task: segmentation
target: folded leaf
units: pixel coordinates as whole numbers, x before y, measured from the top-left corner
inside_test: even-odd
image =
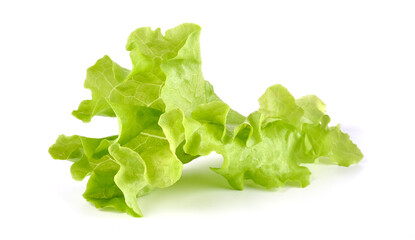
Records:
[[[201,104],[207,103],[220,100],[214,92],[210,83],[204,80],[201,69],[201,61],[199,41],[200,35],[200,29],[198,26],[189,36],[174,58],[169,59],[161,64],[161,68],[166,75],[167,76],[165,85],[161,91],[161,96],[166,105],[166,111],[178,108],[182,109],[187,115],[196,107]],[[173,35],[171,32],[166,32],[166,37]]]
[[[250,147],[246,147],[244,143],[237,138],[231,143],[225,145],[225,150],[223,153],[224,161],[221,168],[214,168],[213,170],[225,177],[233,188],[243,190],[245,179],[251,179],[256,183],[267,188],[283,187],[288,182],[298,183],[301,187],[308,186],[310,171],[305,167],[299,166],[296,161],[296,153],[299,136],[291,127],[281,122],[274,122],[261,129],[263,136],[262,141]]]
[[[299,161],[305,163],[310,163],[322,157],[326,157],[331,162],[343,166],[347,166],[358,163],[363,157],[363,155],[347,134],[342,132],[339,125],[332,127],[328,127],[331,118],[325,114],[325,104],[317,97],[313,95],[308,95],[296,100],[296,102],[304,111],[304,115],[302,119],[302,144],[300,153],[307,155],[299,158]]]
[[[56,143],[49,148],[49,152],[51,156],[55,159],[64,160],[68,160],[74,162],[71,167],[71,171],[72,177],[76,180],[80,180],[84,179],[87,175],[91,174],[95,167],[102,162],[101,158],[108,154],[108,147],[113,141],[118,136],[112,136],[105,138],[89,138],[77,135],[71,136],[60,135],[57,140]]]
[[[347,134],[341,132],[340,127],[329,127],[330,118],[325,113],[325,104],[315,96],[309,95],[296,100],[282,85],[271,86],[259,99],[260,109],[246,117],[233,110],[216,95],[211,84],[203,78],[199,43],[200,27],[194,24],[182,24],[161,34],[160,29],[140,28],[131,33],[126,46],[132,61],[132,71],[124,69],[105,56],[88,69],[84,87],[92,92],[92,99],[83,101],[72,115],[87,123],[95,116],[118,117],[119,135],[105,138],[90,138],[77,135],[71,136],[61,135],[48,151],[53,158],[72,161],[71,172],[73,178],[79,181],[90,175],[84,197],[98,208],[110,207],[139,218],[143,215],[136,199],[156,188],[164,188],[172,185],[180,178],[183,165],[202,155],[207,155],[214,151],[223,155],[224,161],[222,166],[213,170],[226,178],[234,189],[243,189],[245,180],[249,179],[266,188],[281,187],[290,181],[304,187],[309,184],[310,171],[300,164],[314,162],[323,157],[339,165],[346,166],[359,162],[363,155]]]
[[[125,212],[132,216],[137,217],[141,217],[142,215],[140,210],[131,208],[127,204],[123,193],[120,189],[115,183],[114,179],[120,168],[119,164],[110,156],[106,155],[101,163],[97,165],[90,177],[88,181],[86,190],[83,195],[86,200],[92,203],[98,208],[113,208],[120,211]]]
[[[146,175],[149,185],[160,188],[169,186],[176,182],[181,177],[182,163],[171,150],[168,142],[162,130],[158,124],[159,117],[162,113],[157,110],[149,108],[137,106],[111,103],[119,121],[120,134],[117,143],[137,153],[144,163],[146,171]],[[128,150],[122,150],[125,152]]]
[[[92,203],[98,208],[110,207],[127,213],[133,216],[142,216],[129,207],[125,202],[123,193],[114,182],[114,178],[120,168],[118,163],[108,153],[108,146],[113,143],[117,136],[100,139],[89,138],[76,135],[70,136],[60,135],[55,144],[50,147],[49,152],[54,159],[69,160],[74,162],[71,167],[71,171],[72,177],[76,180],[83,180],[87,175],[91,175],[88,181],[86,190],[83,195],[85,199]]]
[[[275,85],[268,88],[264,94],[259,98],[260,109],[259,110],[263,115],[263,119],[264,125],[279,120],[283,121],[294,126],[299,126],[300,120],[304,114],[304,110],[296,104],[295,98],[290,94],[286,88],[281,85]]]
[[[111,60],[108,56],[105,56],[99,60],[91,67],[87,71],[87,76],[84,84],[85,88],[90,89],[92,94],[92,99],[81,102],[77,110],[73,111],[72,114],[77,118],[85,122],[89,122],[94,115],[114,117],[115,116],[106,99],[111,93],[117,85],[124,81],[129,74],[129,70],[123,68]]]
[[[302,118],[302,123],[320,124],[322,120],[322,119],[325,115],[325,105],[317,96],[313,95],[307,95],[296,100],[295,102],[298,106],[302,108],[304,112],[304,114]]]
[[[303,187],[308,185],[310,172],[306,167],[299,165],[303,163],[310,163],[322,156],[329,157],[332,162],[345,166],[358,162],[363,157],[359,149],[350,140],[347,134],[342,133],[338,127],[328,128],[329,118],[324,111],[324,103],[316,97],[309,96],[296,100],[282,85],[274,85],[266,90],[265,94],[259,99],[260,109],[250,115],[241,123],[235,127],[230,138],[227,118],[230,112],[228,106],[222,102],[214,102],[197,105],[189,115],[177,108],[165,113],[160,117],[159,124],[163,129],[172,148],[177,147],[180,142],[185,141],[184,151],[193,155],[206,155],[213,151],[223,154],[224,160],[222,167],[212,169],[226,178],[232,187],[236,189],[243,189],[245,179],[251,179],[256,183],[267,188],[282,187],[288,182],[296,183]]]
[[[317,159],[321,157],[327,157],[330,162],[343,166],[349,166],[358,163],[363,157],[363,155],[359,148],[351,141],[349,135],[341,131],[339,125],[332,127],[327,127],[327,125],[321,125],[315,126],[308,124],[304,124],[302,132],[303,132],[303,153],[309,156],[305,158],[301,158],[301,162],[306,163],[314,162]]]
[[[142,216],[141,210],[139,209],[137,201],[137,197],[141,190],[146,188],[149,184],[146,178],[146,168],[145,163],[138,153],[135,152],[129,148],[122,147],[118,144],[112,144],[109,149],[111,156],[113,156],[116,162],[120,165],[120,169],[114,177],[114,181],[124,194],[125,201],[128,207],[130,207],[138,216]]]

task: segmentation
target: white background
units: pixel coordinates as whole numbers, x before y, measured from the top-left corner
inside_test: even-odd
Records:
[[[1,239],[162,239],[330,239],[414,239],[415,213],[414,100],[415,60],[415,1],[258,1],[172,1],[39,1],[1,1],[0,8],[1,144],[0,203]],[[81,100],[89,98],[90,94],[83,86],[86,69],[105,54],[124,67],[130,68],[129,54],[124,47],[130,32],[139,27],[161,27],[163,31],[185,22],[193,22],[202,26],[201,42],[204,77],[213,84],[218,95],[233,108],[247,115],[258,107],[257,100],[267,87],[279,83],[284,85],[297,97],[307,94],[317,94],[326,104],[334,125],[339,123],[366,155],[360,164],[346,168],[335,166],[312,166],[311,185],[303,189],[290,187],[269,191],[249,186],[243,191],[231,190],[223,178],[209,170],[208,166],[220,166],[221,156],[212,155],[185,166],[182,179],[172,187],[156,191],[138,200],[145,217],[137,219],[117,212],[97,210],[81,197],[87,181],[77,182],[71,179],[68,162],[52,160],[47,151],[60,133],[101,137],[118,132],[116,119],[98,118],[86,125],[70,115]]]

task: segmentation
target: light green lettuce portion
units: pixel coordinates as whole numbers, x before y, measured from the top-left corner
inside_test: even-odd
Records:
[[[85,122],[90,122],[94,115],[114,117],[114,113],[106,100],[116,86],[125,80],[130,71],[121,67],[110,59],[108,56],[105,56],[98,60],[92,67],[88,68],[84,87],[91,90],[92,95],[92,99],[82,101],[77,109],[72,112],[73,116]]]
[[[102,157],[108,154],[107,148],[114,140],[118,136],[112,136],[105,138],[89,138],[77,135],[71,136],[60,135],[54,144],[49,148],[49,152],[51,156],[55,159],[62,160],[68,160],[73,162],[71,169],[71,174],[74,179],[79,181],[83,180],[86,176],[91,174],[96,167],[98,165],[103,161]]]
[[[304,124],[302,131],[303,143],[301,152],[308,157],[302,159],[302,162],[307,163],[313,162],[320,157],[328,158],[329,161],[340,166],[349,166],[358,163],[363,157],[363,155],[356,145],[350,140],[350,136],[347,134],[342,132],[339,125],[332,127],[327,126],[328,122],[327,122],[320,125]],[[327,116],[326,121],[330,121]]]
[[[161,33],[160,29],[152,30],[149,28],[139,28],[132,33],[129,38],[126,47],[130,54],[132,60],[133,68],[128,77],[127,80],[116,86],[114,90],[109,97],[110,102],[119,102],[131,105],[145,106],[159,110],[164,111],[166,102],[170,102],[168,98],[164,98],[162,94],[165,84],[169,84],[166,78],[167,74],[165,70],[162,66],[167,62],[173,61],[178,58],[191,48],[199,45],[199,39],[194,37],[199,35],[200,31],[200,26],[193,24],[183,24],[167,31],[164,36]],[[194,94],[187,92],[182,95]],[[197,72],[193,68],[191,72]],[[183,83],[183,78],[179,80]]]
[[[126,205],[132,209],[138,216],[143,216],[137,202],[137,197],[142,189],[145,189],[149,187],[148,179],[146,177],[146,165],[144,161],[140,156],[140,155],[131,149],[126,147],[122,147],[118,144],[110,145],[109,151],[119,165],[120,167],[118,171],[114,177],[114,181],[123,193],[125,199]]]
[[[190,34],[187,40],[175,57],[164,62],[161,66],[162,70],[166,73],[167,77],[165,85],[161,91],[161,95],[166,105],[166,111],[176,108],[180,108],[187,114],[191,112],[198,105],[214,101],[221,101],[214,92],[210,83],[203,79],[201,67],[201,59],[199,42],[200,34],[200,28]]]
[[[161,91],[161,96],[166,106],[165,110],[167,115],[159,121],[160,126],[172,124],[172,127],[163,129],[173,151],[180,152],[183,148],[183,152],[193,156],[206,155],[210,153],[215,149],[223,147],[222,140],[227,134],[232,135],[233,129],[244,121],[245,117],[230,108],[225,104],[221,100],[215,93],[211,84],[203,78],[201,66],[201,58],[199,42],[200,38],[200,28],[189,35],[187,40],[174,58],[169,59],[161,64],[161,68],[166,75],[166,81],[164,86]]]
[[[165,103],[166,107],[165,112],[169,111],[173,109],[178,108],[184,111],[185,115],[191,114],[199,105],[214,102],[223,102],[215,93],[212,85],[204,79],[202,72],[202,65],[200,49],[200,27],[197,26],[189,35],[187,39],[173,58],[168,59],[161,64],[161,68],[166,75],[166,81],[161,91],[161,97]],[[245,117],[230,108],[227,120],[228,122],[227,127],[231,129],[244,121]],[[174,35],[172,30],[168,30],[166,34],[165,38],[171,39]],[[189,25],[180,25],[179,29],[183,28],[187,29]]]
[[[135,208],[135,210],[127,205],[124,194],[114,180],[115,177],[119,171],[120,167],[119,165],[111,155],[107,155],[104,159],[101,164],[97,165],[93,172],[88,180],[87,186],[83,196],[85,199],[95,205],[96,208],[113,208],[120,211],[125,212],[130,215],[136,217],[141,217],[142,215],[140,210]]]
[[[155,188],[163,188],[172,185],[181,177],[182,163],[171,150],[168,142],[157,123],[161,112],[151,108],[115,103],[111,103],[111,107],[119,119],[120,129],[120,135],[101,139],[96,139],[79,136],[60,136],[55,144],[51,146],[49,153],[56,159],[69,160],[74,162],[71,168],[71,172],[74,179],[81,180],[90,175],[84,197],[98,208],[111,207],[127,213],[133,216],[140,217],[142,214],[137,202],[137,197],[144,195]]]
[[[180,178],[182,167],[182,163],[171,150],[168,142],[161,128],[158,124],[159,117],[163,113],[154,109],[144,107],[120,104],[113,104],[113,108],[119,119],[120,133],[117,143],[137,153],[144,162],[146,167],[146,174],[149,185],[159,188],[170,186]]]
[[[77,135],[71,136],[61,135],[48,151],[53,158],[72,161],[71,173],[74,180],[82,180],[89,176],[84,198],[99,208],[110,207],[137,217],[142,217],[137,198],[156,188],[165,188],[177,182],[181,175],[183,165],[202,155],[207,155],[214,151],[224,156],[222,167],[212,169],[226,178],[233,188],[241,190],[248,179],[266,188],[281,187],[290,182],[303,187],[309,184],[310,171],[301,164],[315,162],[319,159],[325,158],[336,165],[347,166],[359,162],[363,155],[347,134],[342,132],[339,126],[329,127],[330,118],[325,114],[325,104],[315,96],[311,95],[296,99],[281,85],[273,85],[259,98],[260,108],[246,117],[233,110],[216,95],[211,84],[203,78],[201,67],[200,38],[200,26],[193,24],[182,24],[162,34],[160,29],[140,28],[131,33],[126,46],[132,61],[132,71],[123,68],[105,56],[88,69],[84,87],[91,90],[92,99],[83,101],[72,115],[85,122],[89,122],[95,116],[117,117],[119,125],[119,135],[102,138],[90,138]]]
[[[307,156],[301,158],[304,163],[308,163],[313,162],[317,159],[323,157],[328,158],[329,161],[340,166],[349,166],[358,163],[363,157],[363,155],[359,148],[350,140],[350,136],[347,134],[342,132],[339,125],[333,127],[329,127],[330,117],[325,114],[325,105],[317,96],[309,95],[296,100],[296,102],[304,111],[304,115],[301,120],[302,126],[301,130],[302,134],[302,143],[300,152]]]
[[[115,103],[110,103],[119,120],[120,135],[115,143],[109,147],[109,154],[114,157],[115,162],[119,164],[120,169],[113,180],[123,193],[126,201],[127,206],[134,210],[137,215],[142,216],[141,211],[138,206],[137,197],[144,195],[152,189],[168,187],[173,184],[180,178],[182,169],[182,163],[171,150],[167,141],[161,129],[157,124],[161,111],[152,108]]]
[[[328,127],[329,118],[324,111],[324,103],[315,96],[307,96],[296,101],[286,88],[280,85],[274,85],[266,90],[259,100],[260,106],[259,110],[249,115],[244,122],[234,127],[231,135],[226,119],[229,115],[229,108],[224,102],[213,102],[199,105],[188,115],[179,107],[163,114],[160,119],[159,124],[163,129],[172,148],[177,147],[179,142],[185,141],[183,150],[190,154],[206,155],[213,151],[223,155],[224,161],[221,167],[212,169],[226,178],[232,187],[236,189],[243,189],[245,180],[249,179],[262,186],[269,188],[281,187],[288,183],[294,183],[303,187],[309,184],[310,171],[300,164],[313,162],[320,157],[327,157],[334,163],[344,166],[359,162],[363,156],[358,148],[350,140],[347,134],[341,132],[339,127]]]
[[[298,127],[300,123],[300,120],[304,114],[304,110],[296,104],[295,98],[289,93],[287,89],[280,85],[275,85],[268,88],[262,96],[258,100],[260,105],[259,112],[261,112],[263,116],[263,122],[265,126],[269,123],[277,121],[282,121],[292,125]]]
[[[267,188],[271,188],[282,187],[288,182],[296,183],[303,187],[309,185],[309,179],[310,171],[305,167],[300,166],[296,161],[296,152],[299,135],[290,127],[281,122],[274,122],[261,129],[263,136],[262,141],[247,148],[242,141],[238,138],[234,141],[226,145],[224,153],[223,151],[224,162],[221,168],[212,169],[217,173],[225,177],[233,188],[241,190],[244,186],[244,179],[251,179],[256,183]]]
[[[192,46],[199,45],[198,38],[194,40],[194,36],[199,34],[200,30],[200,26],[193,24],[182,24],[175,28],[168,30],[164,37],[161,33],[160,29],[153,30],[150,28],[140,28],[131,33],[126,46],[132,60],[133,69],[130,71],[121,67],[106,56],[101,59],[93,66],[88,69],[84,87],[91,90],[92,95],[92,99],[81,102],[77,110],[73,111],[73,115],[84,122],[89,122],[94,115],[114,117],[115,115],[110,106],[109,102],[117,102],[131,105],[144,106],[164,111],[165,106],[163,100],[160,95],[166,80],[166,74],[161,68],[161,64],[177,56],[179,52],[188,41],[192,42]]]
[[[74,162],[71,167],[71,174],[74,179],[79,181],[90,175],[88,180],[87,187],[83,195],[86,200],[92,203],[98,208],[110,207],[137,217],[141,215],[127,205],[125,201],[123,193],[115,183],[114,178],[120,168],[113,157],[108,152],[108,147],[113,143],[117,136],[99,139],[83,137],[78,135],[70,136],[60,135],[56,143],[49,148],[49,152],[54,159],[67,160]]]
[[[320,124],[323,119],[326,115],[325,114],[325,108],[326,106],[323,101],[316,96],[314,95],[307,95],[295,100],[295,102],[299,107],[303,109],[304,115],[302,116],[301,123]]]
[[[160,29],[139,28],[130,35],[126,46],[131,56],[133,67],[132,71],[122,68],[107,56],[97,61],[95,65],[88,69],[85,87],[91,90],[92,99],[83,101],[73,115],[85,122],[89,122],[93,116],[106,116],[118,118],[120,131],[119,136],[100,139],[96,139],[79,136],[60,136],[49,151],[54,158],[74,161],[70,171],[74,179],[81,180],[89,176],[87,188],[83,196],[98,208],[111,207],[127,213],[133,216],[143,216],[137,202],[137,197],[145,194],[155,188],[163,188],[172,185],[180,178],[182,169],[182,162],[188,162],[199,156],[189,155],[183,151],[182,146],[172,151],[168,142],[158,124],[159,117],[165,109],[165,105],[161,96],[161,92],[166,80],[166,75],[161,68],[162,63],[177,56],[180,50],[187,42],[190,36],[200,32],[200,27],[194,24],[183,24],[166,32],[165,37],[161,34]]]

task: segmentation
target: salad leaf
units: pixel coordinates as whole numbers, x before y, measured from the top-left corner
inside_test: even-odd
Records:
[[[268,88],[264,94],[259,98],[259,103],[260,105],[259,112],[262,112],[264,125],[268,123],[274,122],[279,120],[285,122],[294,126],[298,127],[300,123],[300,120],[304,114],[304,110],[296,104],[295,98],[289,93],[287,89],[280,85],[275,85]]]
[[[81,180],[90,175],[84,197],[98,207],[111,207],[135,216],[143,216],[135,198],[147,193],[152,189],[170,186],[181,177],[182,162],[188,162],[197,157],[187,154],[180,147],[173,153],[161,129],[157,124],[159,117],[164,110],[165,106],[161,96],[161,90],[165,83],[167,77],[160,67],[163,62],[175,57],[192,34],[200,32],[200,27],[194,24],[184,24],[166,32],[165,36],[161,35],[160,29],[140,28],[133,32],[128,39],[127,48],[132,59],[133,67],[132,71],[122,68],[106,55],[94,65],[88,69],[85,87],[91,90],[92,99],[83,101],[77,110],[73,111],[73,115],[84,122],[89,122],[95,115],[113,117],[117,117],[120,124],[120,135],[102,139],[94,139],[76,135],[70,137],[60,136],[57,141],[50,149],[51,155],[56,159],[70,160],[74,162],[71,168],[71,172],[74,179]]]
[[[342,132],[339,126],[329,127],[330,118],[325,113],[325,105],[317,96],[310,95],[296,99],[281,85],[273,85],[259,98],[260,108],[246,117],[233,110],[216,95],[211,84],[203,78],[201,67],[200,38],[200,26],[186,23],[169,30],[163,35],[160,29],[140,28],[131,33],[126,46],[132,61],[132,70],[124,69],[105,55],[87,70],[85,87],[91,91],[92,98],[81,102],[77,110],[73,111],[73,115],[84,122],[89,122],[95,116],[117,117],[119,125],[119,135],[102,138],[91,138],[78,135],[69,136],[61,135],[48,151],[53,158],[72,161],[71,172],[73,178],[80,181],[89,176],[84,198],[98,208],[111,207],[135,217],[143,216],[136,199],[156,188],[166,188],[179,180],[184,164],[214,151],[223,155],[224,161],[221,167],[211,169],[226,178],[234,189],[244,189],[245,180],[249,179],[266,188],[282,187],[290,181],[303,187],[309,184],[310,171],[302,164],[316,162],[323,157],[335,164],[346,166],[359,162],[363,155],[347,134]]]
[[[325,105],[317,96],[311,95],[310,95],[297,99],[296,103],[304,109],[304,115],[302,119],[302,129],[303,141],[301,154],[302,153],[310,155],[305,158],[301,158],[305,164],[306,163],[315,162],[315,160],[325,156],[330,161],[341,166],[349,166],[358,163],[363,157],[363,155],[359,148],[350,140],[350,136],[347,134],[342,132],[339,125],[332,127],[328,127],[331,118],[325,114]]]
[[[140,210],[131,208],[127,205],[124,195],[120,188],[116,184],[114,179],[120,168],[119,164],[115,162],[115,160],[112,156],[106,155],[102,160],[96,167],[93,172],[89,178],[86,189],[83,195],[85,199],[95,205],[96,208],[113,208],[126,213],[132,216],[137,217],[141,217],[142,215]]]
[[[129,73],[129,70],[123,68],[111,60],[108,56],[105,56],[100,59],[91,67],[87,71],[87,76],[84,84],[85,88],[90,89],[92,94],[92,99],[82,101],[77,109],[72,112],[73,115],[84,122],[89,122],[94,115],[114,117],[115,116],[107,101],[108,96],[113,92],[115,86],[116,86],[125,80]]]
[[[129,208],[125,202],[123,193],[115,183],[114,178],[120,168],[112,156],[108,154],[108,146],[110,146],[117,136],[112,136],[107,138],[99,139],[89,138],[76,135],[70,136],[60,135],[56,143],[49,148],[49,152],[54,159],[67,160],[74,162],[71,167],[71,171],[72,177],[76,180],[81,180],[90,174],[86,190],[83,195],[85,199],[92,203],[98,208],[111,207],[137,217],[142,215],[136,213],[133,209]]]
[[[176,108],[180,108],[187,114],[200,104],[220,100],[214,92],[211,84],[203,79],[201,68],[201,62],[199,42],[200,34],[200,28],[196,31],[192,32],[187,40],[175,57],[168,60],[161,65],[162,70],[165,72],[167,77],[165,85],[161,91],[161,95],[166,105],[166,111]]]
[[[309,183],[310,170],[299,164],[313,162],[320,157],[328,157],[332,162],[345,166],[358,162],[363,156],[358,148],[350,140],[347,134],[341,132],[339,126],[328,128],[329,117],[324,114],[324,103],[316,97],[307,96],[296,101],[286,88],[280,85],[274,85],[266,90],[259,100],[260,106],[259,110],[249,115],[244,122],[235,127],[233,133],[229,134],[226,119],[230,109],[224,102],[215,102],[199,105],[189,116],[185,115],[184,111],[178,108],[165,113],[161,117],[159,123],[173,147],[180,141],[185,141],[184,150],[190,154],[208,155],[212,151],[222,154],[225,159],[221,168],[213,168],[215,172],[225,177],[234,189],[243,189],[245,179],[251,179],[256,183],[267,188],[283,187],[287,182],[296,183],[305,188]]]
[[[72,177],[76,180],[82,180],[94,170],[104,159],[100,159],[104,156],[108,154],[107,149],[110,144],[117,136],[112,136],[105,138],[89,138],[77,135],[71,136],[60,135],[57,140],[56,143],[49,148],[49,152],[51,156],[55,159],[72,161],[71,171]]]

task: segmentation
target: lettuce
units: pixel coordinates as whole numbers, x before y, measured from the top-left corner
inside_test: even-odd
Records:
[[[304,187],[309,184],[310,171],[300,164],[314,162],[321,157],[327,157],[330,161],[339,165],[346,166],[359,162],[363,156],[359,149],[351,141],[348,135],[340,131],[340,126],[328,127],[329,119],[324,110],[324,103],[315,96],[307,96],[296,100],[282,85],[274,85],[266,90],[265,94],[259,99],[260,106],[259,110],[252,113],[240,124],[235,127],[227,121],[230,111],[229,106],[222,102],[217,101],[200,105],[187,115],[181,109],[177,108],[163,114],[160,119],[159,124],[163,129],[172,147],[178,147],[177,142],[185,141],[184,151],[194,155],[207,155],[214,151],[223,155],[224,161],[222,167],[212,169],[226,178],[231,186],[236,189],[243,189],[245,179],[251,179],[257,184],[267,188],[282,187],[288,182]]]
[[[111,207],[135,217],[141,217],[142,213],[138,205],[137,197],[147,194],[153,189],[169,187],[179,180],[184,164],[214,151],[224,156],[223,166],[211,169],[226,178],[234,189],[243,189],[245,180],[249,179],[266,188],[282,187],[289,182],[304,187],[308,185],[310,172],[303,164],[316,162],[319,158],[325,158],[335,164],[346,166],[357,163],[362,159],[363,155],[347,134],[342,132],[339,126],[329,127],[330,118],[325,112],[325,104],[315,96],[311,95],[296,99],[281,85],[273,85],[259,98],[260,108],[246,117],[233,110],[216,95],[211,84],[203,78],[199,43],[200,27],[194,24],[183,24],[161,34],[160,29],[140,28],[131,33],[126,46],[132,61],[132,71],[123,68],[105,56],[88,69],[84,86],[91,91],[92,98],[81,102],[78,108],[71,114],[84,122],[89,122],[95,116],[118,117],[120,135],[103,138],[90,138],[78,135],[70,136],[61,135],[48,151],[54,159],[73,161],[71,172],[73,178],[80,181],[90,176],[83,197],[98,208]]]

